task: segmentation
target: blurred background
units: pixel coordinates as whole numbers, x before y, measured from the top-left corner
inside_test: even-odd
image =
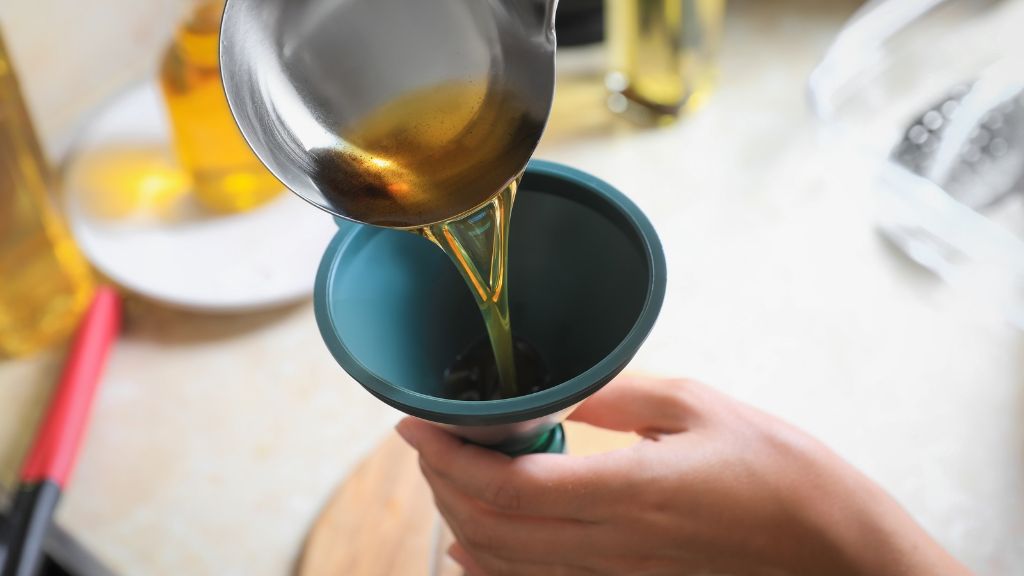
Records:
[[[33,110],[47,111],[33,116],[42,140],[50,153],[58,154],[88,113],[127,85],[152,75],[177,26],[196,3],[191,1],[163,2],[101,2],[87,6],[72,2],[21,2],[9,0],[0,5],[4,19],[4,33],[12,57],[21,69],[46,69],[52,72],[20,74],[23,88]],[[66,42],[75,46],[75,50],[54,50],[54,44]]]
[[[943,544],[980,574],[1015,574],[1024,568],[1024,161],[1024,3],[1011,0],[677,0],[561,0],[556,104],[536,157],[563,162],[611,182],[649,214],[665,246],[671,278],[662,317],[631,369],[697,377],[811,431],[882,484]],[[319,338],[309,299],[318,258],[335,230],[332,220],[288,194],[256,162],[230,123],[217,81],[215,50],[220,3],[177,0],[0,0],[0,30],[8,59],[0,58],[0,157],[0,342],[0,505],[19,483],[18,473],[69,355],[68,341],[99,283],[118,286],[124,309],[123,325],[103,373],[77,467],[54,520],[89,555],[117,574],[403,574],[400,568],[354,560],[341,541],[327,555],[309,553],[320,531],[335,512],[380,529],[379,547],[359,554],[387,560],[387,526],[405,526],[408,547],[396,565],[426,567],[429,527],[413,535],[405,522],[415,506],[400,496],[365,496],[381,506],[336,511],[337,489],[388,434],[400,415],[368,395],[337,366]]]

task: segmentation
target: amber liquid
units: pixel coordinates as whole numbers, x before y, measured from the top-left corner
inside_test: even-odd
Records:
[[[0,357],[27,354],[64,337],[73,329],[92,295],[93,283],[90,269],[69,235],[48,196],[50,177],[1,37],[0,38]]]
[[[423,235],[447,253],[465,280],[481,310],[495,359],[500,389],[497,394],[481,390],[481,398],[512,397],[528,392],[519,388],[509,313],[506,273],[510,216],[519,179],[506,180],[525,164],[533,150],[541,122],[510,94],[487,90],[486,83],[460,82],[414,91],[378,108],[353,126],[342,129],[348,148],[320,151],[318,170],[332,184],[324,193],[337,211],[363,222],[404,229]]]
[[[224,0],[212,0],[202,4],[189,21],[180,28],[162,63],[160,75],[179,160],[191,175],[198,200],[212,211],[226,213],[244,211],[263,204],[283,191],[284,187],[262,164],[247,145],[232,117],[223,91],[219,66],[219,27]]]
[[[543,120],[536,117],[512,94],[488,87],[486,81],[449,83],[407,93],[370,112],[352,126],[340,127],[347,146],[316,151],[318,180],[329,183],[323,192],[336,211],[355,220],[381,226],[410,229],[445,221],[479,208],[509,184],[509,177],[527,163],[536,143],[535,138],[543,126]]]
[[[640,110],[659,116],[674,116],[683,110],[697,107],[704,101],[714,85],[716,52],[719,44],[726,0],[606,0],[610,70],[607,83],[614,95],[609,102],[615,111]]]
[[[483,399],[511,398],[522,394],[518,382],[510,318],[506,277],[510,216],[518,183],[518,179],[498,193],[487,205],[467,216],[415,230],[432,241],[448,254],[471,289],[480,308],[494,354],[499,386],[497,396],[484,390],[479,391]]]

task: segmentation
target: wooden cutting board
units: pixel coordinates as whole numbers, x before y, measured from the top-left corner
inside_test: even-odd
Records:
[[[429,488],[421,476],[415,452],[393,433],[376,449],[334,493],[309,533],[297,571],[298,576],[415,576],[428,574],[436,516]],[[599,453],[630,445],[638,439],[635,435],[612,432],[574,423],[566,423],[569,452],[578,455]]]

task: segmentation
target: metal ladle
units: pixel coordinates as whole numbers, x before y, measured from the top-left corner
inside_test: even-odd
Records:
[[[514,173],[502,174],[507,185],[519,175],[540,138],[552,104],[554,83],[554,16],[557,0],[228,0],[220,33],[222,80],[230,107],[243,135],[260,159],[282,183],[305,200],[335,215],[358,221],[342,203],[331,199],[332,179],[322,164],[324,151],[343,151],[351,145],[344,132],[381,106],[415,90],[461,81],[486,82],[486,93],[499,90],[512,92],[538,126],[527,147],[518,147]],[[498,192],[491,186],[479,185],[480,190],[462,191],[465,201],[449,217],[455,217],[484,204]],[[425,221],[406,220],[405,228],[436,223],[436,213]],[[358,188],[345,194],[360,194]]]

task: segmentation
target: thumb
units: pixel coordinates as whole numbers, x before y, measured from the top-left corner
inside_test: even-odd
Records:
[[[647,437],[684,432],[692,426],[697,418],[696,408],[688,399],[688,388],[698,384],[684,380],[658,378],[636,375],[621,375],[584,402],[570,415],[568,419],[611,430],[633,432]]]

